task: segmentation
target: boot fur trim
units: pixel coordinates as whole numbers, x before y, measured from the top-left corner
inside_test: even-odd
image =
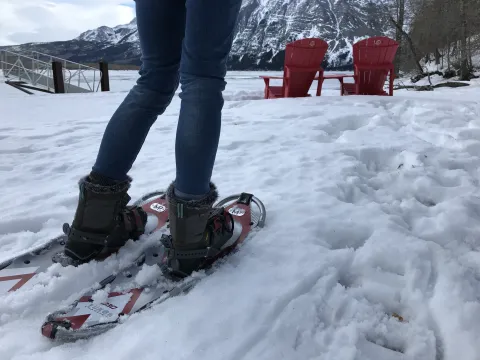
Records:
[[[211,207],[218,198],[218,192],[216,186],[210,181],[210,190],[205,196],[205,197],[199,200],[187,200],[181,199],[175,196],[174,191],[174,182],[172,182],[167,189],[166,193],[167,197],[170,201],[172,200],[176,203],[183,204],[189,208],[198,208]]]
[[[88,176],[84,176],[79,180],[78,184],[81,188],[82,185],[88,190],[94,193],[103,194],[109,194],[123,192],[127,191],[130,187],[132,179],[133,178],[127,177],[127,180],[118,183],[110,186],[104,186],[97,184],[91,182]]]

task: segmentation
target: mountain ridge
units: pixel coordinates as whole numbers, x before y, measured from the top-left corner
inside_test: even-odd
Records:
[[[339,70],[351,68],[351,48],[353,43],[367,36],[388,35],[390,28],[388,23],[386,7],[382,3],[378,4],[371,0],[244,0],[238,17],[233,44],[228,63],[229,70],[282,70],[285,44],[291,41],[307,37],[318,37],[327,41],[330,47],[323,65],[328,69]],[[87,30],[72,40],[43,43],[29,43],[20,45],[5,47],[20,52],[35,50],[77,62],[88,63],[97,62],[102,59],[111,63],[140,65],[141,52],[135,18],[130,23],[113,27],[102,26],[95,29]]]

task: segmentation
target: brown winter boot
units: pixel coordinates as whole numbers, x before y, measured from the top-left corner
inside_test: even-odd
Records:
[[[221,207],[217,208],[212,207],[218,197],[218,193],[214,184],[210,182],[210,191],[203,199],[186,201],[175,196],[173,182],[167,190],[170,226],[170,236],[164,236],[161,241],[165,247],[165,255],[161,264],[162,270],[167,277],[174,280],[179,280],[188,276],[193,272],[203,268],[220,254],[224,249],[230,245],[234,227],[233,217]]]
[[[68,238],[64,249],[65,255],[80,263],[88,262],[93,259],[104,258],[116,251],[130,239],[136,240],[144,233],[147,215],[141,207],[127,207],[130,197],[127,192],[130,187],[131,177],[122,182],[110,181],[107,186],[103,176],[97,176],[93,173],[79,181],[79,201],[72,225],[64,224],[64,231]]]

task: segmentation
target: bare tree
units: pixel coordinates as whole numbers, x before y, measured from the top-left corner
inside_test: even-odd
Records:
[[[460,79],[467,80],[471,78],[473,65],[472,56],[475,50],[480,49],[480,0],[412,0],[412,4],[415,8],[414,16],[409,31],[411,42],[415,45],[416,53],[415,58],[424,57],[429,63],[432,53],[436,64],[440,65],[440,59],[446,55],[447,69],[452,66],[452,57],[454,67],[458,69]]]
[[[405,0],[396,0],[396,11],[397,19],[394,23],[396,30],[396,41],[400,44],[400,48],[397,56],[395,60],[395,73],[398,74],[401,66],[403,49],[402,44],[402,40],[404,31],[405,13]]]

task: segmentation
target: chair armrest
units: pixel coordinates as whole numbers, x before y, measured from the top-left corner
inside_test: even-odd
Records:
[[[267,79],[282,79],[285,77],[277,76],[265,76],[261,75],[263,76],[259,76],[260,78]]]
[[[338,75],[324,75],[324,78],[327,79],[337,79],[339,80],[345,78],[353,78],[356,76],[354,75],[336,74]]]
[[[355,69],[362,70],[392,70],[393,72],[394,65],[392,64],[380,64],[376,65],[366,64],[356,64],[355,67]]]
[[[289,71],[304,72],[321,71],[322,73],[323,69],[324,68],[320,67],[301,67],[285,66],[285,68]]]

